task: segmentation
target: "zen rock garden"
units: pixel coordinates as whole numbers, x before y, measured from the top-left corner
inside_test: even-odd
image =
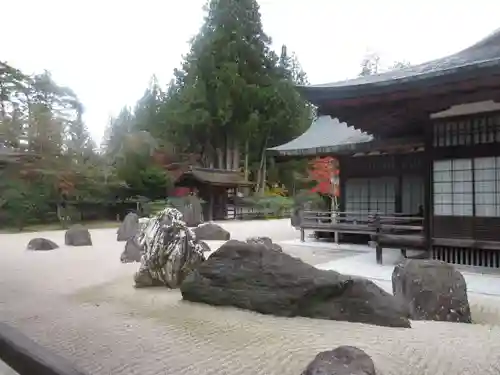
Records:
[[[140,262],[139,271],[134,275],[135,287],[164,286],[170,288],[179,288],[184,300],[216,306],[229,306],[282,317],[302,317],[363,323],[396,328],[411,329],[411,320],[427,320],[472,323],[464,277],[452,265],[432,260],[406,260],[395,267],[392,278],[394,294],[389,294],[368,279],[341,274],[337,272],[320,270],[289,255],[269,237],[248,238],[245,242],[230,239],[230,233],[215,223],[205,223],[190,229],[183,220],[180,212],[172,208],[167,208],[144,225],[138,225],[138,217],[132,213],[126,218],[118,232],[119,240],[127,241],[121,257],[121,262]],[[369,355],[360,349],[352,346],[342,346],[335,349],[319,353],[305,369],[301,375],[368,375],[375,374],[375,366]],[[213,253],[204,241],[227,241]]]
[[[171,288],[180,288],[183,299],[217,306],[226,305],[272,315],[289,317],[298,316],[373,324],[383,326],[411,328],[410,320],[433,320],[470,323],[471,319],[464,277],[453,266],[439,261],[423,260],[407,260],[395,267],[393,275],[393,294],[387,293],[370,280],[318,269],[286,253],[268,237],[248,238],[245,242],[229,239],[231,234],[215,223],[203,223],[192,229],[185,224],[179,211],[173,208],[167,208],[152,219],[132,236],[131,231],[121,257],[122,262],[140,262],[140,267],[135,276],[135,287],[143,287],[161,285]],[[128,214],[117,234],[125,232],[125,227],[139,228],[137,215]],[[207,256],[210,250],[206,243],[200,240],[226,240],[220,248]]]
[[[472,322],[464,277],[452,265],[432,260],[406,260],[395,266],[392,277],[392,294],[388,293],[370,280],[330,271],[321,270],[289,255],[269,237],[249,237],[245,241],[231,240],[230,233],[216,223],[204,223],[191,228],[187,226],[180,211],[174,208],[167,208],[150,219],[140,219],[136,213],[128,214],[117,231],[117,241],[124,242],[124,249],[120,257],[121,263],[140,263],[133,279],[135,288],[155,287],[179,288],[183,300],[217,306],[228,306],[281,317],[300,317],[361,323],[400,329],[411,329],[411,320],[428,320],[467,323]],[[319,353],[305,368],[301,375],[375,375],[375,366],[369,354],[354,346],[342,346]],[[65,246],[92,246],[92,239],[89,230],[80,225],[74,225],[65,232]],[[32,251],[50,251],[59,247],[54,241],[44,238],[33,238],[26,247]],[[214,252],[205,241],[226,241]]]

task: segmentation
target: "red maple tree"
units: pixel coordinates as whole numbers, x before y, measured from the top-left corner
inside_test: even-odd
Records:
[[[338,183],[332,183],[332,180],[338,180],[339,175],[338,160],[332,157],[328,156],[326,157],[313,159],[310,163],[309,174],[310,179],[316,182],[316,185],[310,190],[313,192],[322,194],[334,197],[338,197],[340,192],[339,191]]]

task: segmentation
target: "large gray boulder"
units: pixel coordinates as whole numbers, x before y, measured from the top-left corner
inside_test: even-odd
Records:
[[[88,230],[83,226],[79,224],[71,226],[66,232],[65,235],[65,244],[69,246],[91,246],[92,244],[91,236]]]
[[[463,275],[450,264],[434,260],[415,260],[411,259],[395,266],[392,276],[393,295],[408,308],[412,320],[429,320],[471,323],[471,314],[467,294],[467,287]]]
[[[246,242],[250,244],[255,244],[262,245],[269,249],[282,252],[283,251],[280,245],[273,243],[273,241],[268,237],[262,236],[264,237],[250,237],[246,239]]]
[[[189,273],[196,267],[205,260],[203,252],[205,248],[201,242],[197,240],[191,229],[186,226],[179,211],[173,208],[167,208],[150,220],[145,229],[141,231],[137,239],[142,251],[141,264],[138,272],[134,276],[136,288],[164,285],[169,288],[177,288]]]
[[[35,238],[31,240],[30,240],[27,246],[28,251],[29,250],[38,251],[47,251],[55,249],[59,247],[56,243],[48,239],[44,238]]]
[[[124,219],[117,232],[117,241],[126,241],[136,236],[139,230],[139,218],[137,214],[131,212],[126,215]]]
[[[197,239],[200,240],[208,241],[212,240],[217,241],[226,241],[230,239],[230,233],[221,227],[221,226],[214,223],[204,223],[195,228],[194,227],[194,232]]]
[[[215,305],[233,306],[266,314],[291,317],[296,316],[366,323],[384,326],[401,327],[410,327],[407,312],[392,295],[388,294],[369,280],[347,276],[331,271],[320,270],[285,253],[269,249],[264,246],[232,240],[227,242],[189,274],[180,287],[184,300]]]
[[[120,261],[123,263],[139,262],[141,261],[142,253],[142,248],[137,242],[135,238],[130,238],[132,239],[128,239],[125,245],[124,251],[122,253],[120,257]]]
[[[315,358],[302,373],[302,375],[376,375],[375,367],[371,357],[362,350],[356,347],[350,346],[341,346],[336,349],[319,353]]]

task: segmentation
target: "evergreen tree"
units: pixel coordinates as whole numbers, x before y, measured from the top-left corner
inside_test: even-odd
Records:
[[[15,148],[21,147],[20,142],[25,131],[27,116],[25,94],[24,94],[31,83],[31,79],[18,70],[4,62],[0,62],[0,145]]]
[[[248,176],[252,169],[255,177],[264,185],[266,164],[266,148],[287,141],[301,133],[310,124],[312,110],[293,86],[307,84],[307,78],[294,54],[289,55],[284,45],[279,57],[270,47],[271,40],[263,31],[258,5],[255,0],[212,0],[207,3],[205,22],[197,36],[192,40],[190,52],[185,57],[180,69],[174,70],[174,77],[164,92],[153,77],[143,96],[137,103],[133,113],[127,110],[114,119],[108,132],[106,143],[106,154],[119,155],[126,142],[125,134],[135,134],[139,131],[146,131],[155,141],[155,151],[168,159],[185,160],[185,154],[195,155],[188,160],[198,160],[203,166],[230,169],[244,168]],[[130,162],[128,171],[133,169]],[[245,157],[241,158],[242,150]]]
[[[308,117],[309,109],[292,86],[296,83],[305,83],[305,77],[294,56],[289,57],[284,49],[281,61],[270,47],[271,39],[264,33],[257,2],[253,0],[213,0],[208,3],[205,23],[193,41],[191,50],[185,60],[182,70],[176,72],[174,117],[169,123],[177,137],[191,144],[190,151],[200,153],[205,166],[235,169],[241,167],[240,150],[244,145],[246,165],[255,161],[262,167],[265,149],[283,138],[295,133],[294,129],[303,128],[304,119]]]
[[[79,103],[75,103],[77,114],[75,119],[68,122],[66,132],[66,141],[65,141],[67,152],[73,159],[76,162],[81,163],[90,161],[93,157],[95,155],[96,145],[92,138],[86,125],[83,120],[83,106]]]

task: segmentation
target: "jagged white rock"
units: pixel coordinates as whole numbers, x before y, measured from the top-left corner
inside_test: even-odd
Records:
[[[177,209],[168,207],[152,218],[146,223],[142,223],[138,236],[137,241],[143,252],[140,269],[135,276],[136,287],[144,287],[158,285],[164,285],[170,288],[177,288],[191,270],[205,260],[203,252],[204,248],[193,232],[182,219],[182,215]]]

